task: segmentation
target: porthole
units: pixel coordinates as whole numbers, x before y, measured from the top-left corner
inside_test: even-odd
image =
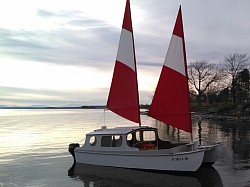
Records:
[[[97,137],[93,136],[89,139],[89,142],[91,146],[95,146],[96,144],[96,138]]]
[[[130,133],[128,134],[127,135],[127,140],[130,141],[132,140],[132,134]]]

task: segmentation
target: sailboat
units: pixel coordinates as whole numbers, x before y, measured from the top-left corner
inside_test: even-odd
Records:
[[[154,95],[152,102],[149,109],[148,116],[149,116],[164,123],[190,133],[191,135],[191,142],[193,142],[192,129],[192,125],[190,108],[189,93],[188,80],[187,65],[185,45],[183,26],[181,9],[180,5],[175,25],[173,31],[170,43],[166,56],[162,69],[160,77]],[[205,156],[204,154],[203,164],[207,164],[211,165],[216,162],[220,155],[223,143],[218,143],[213,145],[201,146],[194,145],[193,149],[197,150],[201,149],[205,150]],[[188,147],[190,147],[189,144],[191,143],[187,143]]]
[[[110,110],[126,119],[139,124],[138,126],[109,128],[105,126],[92,132],[86,134],[85,143],[81,146],[78,144],[69,144],[69,151],[73,156],[76,163],[126,168],[149,170],[174,171],[195,171],[201,166],[204,156],[205,149],[192,149],[194,143],[186,144],[171,144],[170,142],[161,140],[158,136],[158,132],[157,128],[146,126],[142,126],[140,117],[138,89],[135,50],[131,14],[130,5],[130,1],[127,0],[125,10],[123,22],[114,71],[111,85],[107,103],[107,108]]]

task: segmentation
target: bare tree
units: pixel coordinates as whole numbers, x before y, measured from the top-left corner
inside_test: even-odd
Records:
[[[246,68],[247,68],[248,64],[249,56],[248,58],[247,54],[241,54],[236,53],[225,56],[224,65],[224,71],[228,74],[230,81],[231,87],[232,99],[234,104],[236,104],[236,92],[235,88],[236,84],[236,77],[239,72]]]
[[[197,93],[198,103],[198,105],[201,105],[202,103],[201,99],[204,92],[208,89],[211,84],[216,82],[220,80],[221,79],[223,75],[218,65],[212,64],[205,60],[201,61],[191,62],[189,66],[188,67],[189,78],[189,82],[191,86],[191,89]]]

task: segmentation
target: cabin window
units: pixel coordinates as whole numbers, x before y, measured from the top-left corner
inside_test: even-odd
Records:
[[[96,138],[97,137],[94,136],[90,137],[89,142],[91,146],[95,146],[96,144]]]
[[[120,147],[122,144],[122,136],[118,135],[111,135],[113,136],[109,135],[111,136],[103,136],[101,140],[101,146],[104,147]]]
[[[127,138],[126,136],[127,141],[127,145],[131,147],[133,147],[133,141],[134,143],[133,139],[133,135],[134,134],[131,133],[127,134]]]
[[[139,141],[143,141],[141,139],[141,135],[140,131],[137,131],[136,134],[136,140]]]
[[[133,137],[131,133],[127,134],[127,141],[131,141]]]
[[[143,141],[155,141],[156,139],[155,132],[153,131],[143,131]]]
[[[122,136],[118,135],[114,135],[112,138],[112,147],[120,147],[122,144]]]
[[[104,147],[111,147],[112,145],[112,136],[103,136],[101,140],[101,146]]]

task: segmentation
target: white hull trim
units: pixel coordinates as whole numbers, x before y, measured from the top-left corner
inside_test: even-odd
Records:
[[[150,151],[131,151],[123,153],[119,151],[120,152],[112,151],[105,151],[81,150],[81,148],[75,148],[75,158],[77,163],[81,163],[94,165],[107,166],[126,168],[140,169],[147,170],[152,170],[175,171],[196,171],[201,165],[203,160],[204,154],[204,150],[191,151],[187,152],[183,152],[171,154],[164,154],[162,150],[158,152],[154,150]]]

